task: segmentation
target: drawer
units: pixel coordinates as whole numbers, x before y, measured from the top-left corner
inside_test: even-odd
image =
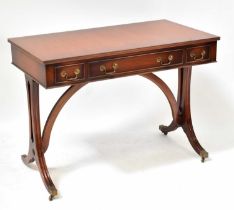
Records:
[[[123,58],[109,59],[96,62],[90,62],[89,65],[89,70],[88,74],[89,78],[105,77],[106,76],[111,75],[115,75],[127,73],[133,72],[131,73],[138,72],[143,70],[152,69],[159,69],[171,67],[178,66],[183,64],[183,51],[184,50],[180,49],[179,50],[175,50],[146,54],[124,57]]]
[[[189,48],[187,48],[186,53],[186,63],[195,63],[204,62],[210,60],[210,45],[205,45],[207,46],[201,46]]]
[[[70,65],[65,65],[57,66],[54,68],[55,72],[55,83],[65,83],[69,82],[69,83],[78,81],[83,80],[85,79],[84,66],[84,64],[68,64]]]

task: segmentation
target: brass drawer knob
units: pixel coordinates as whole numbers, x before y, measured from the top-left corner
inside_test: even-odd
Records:
[[[160,57],[157,58],[157,63],[160,63],[160,65],[165,66],[170,65],[172,62],[174,58],[174,57],[171,53],[168,57],[168,62],[167,63],[163,63],[162,58]]]
[[[65,80],[69,80],[69,81],[78,79],[79,76],[81,71],[80,70],[78,67],[77,69],[75,69],[73,73],[74,73],[75,76],[74,77],[70,77],[69,79],[68,74],[65,70],[61,71],[60,75],[61,77],[67,79]]]
[[[197,57],[196,53],[192,52],[191,51],[190,56],[194,61],[198,61],[203,60],[206,54],[206,51],[204,50],[203,49],[199,57]]]

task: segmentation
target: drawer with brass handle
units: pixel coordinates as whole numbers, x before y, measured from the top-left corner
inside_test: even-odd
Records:
[[[114,76],[121,74],[129,74],[136,72],[140,72],[145,70],[154,69],[160,69],[174,67],[178,66],[183,64],[183,50],[181,49],[177,49],[179,50],[166,51],[154,53],[143,54],[139,55],[129,56],[122,58],[109,59],[95,62],[90,62],[89,64],[89,68],[88,77],[92,79],[93,78],[103,77]]]
[[[190,48],[187,49],[186,54],[186,62],[189,63],[200,62],[204,62],[210,59],[210,46],[208,45],[204,46],[202,46]]]
[[[74,82],[81,80],[84,80],[85,76],[84,71],[84,64],[69,64],[71,65],[56,66],[55,69],[55,83],[59,83]]]

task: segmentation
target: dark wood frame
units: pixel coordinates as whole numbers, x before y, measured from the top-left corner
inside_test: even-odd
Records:
[[[80,89],[88,83],[82,83],[69,87],[56,103],[50,113],[45,124],[42,135],[41,136],[39,101],[39,84],[26,75],[26,83],[28,99],[30,130],[29,137],[29,150],[27,155],[22,155],[23,162],[27,165],[35,161],[37,165],[43,181],[50,195],[50,201],[57,195],[57,190],[49,174],[44,155],[48,148],[52,129],[55,121],[59,113],[68,100]],[[190,86],[192,67],[183,67],[178,69],[178,90],[177,101],[169,87],[158,77],[152,73],[140,74],[145,78],[150,80],[160,88],[166,97],[170,105],[173,119],[169,126],[160,125],[159,128],[166,136],[168,132],[175,131],[178,127],[181,127],[187,136],[191,145],[200,157],[203,163],[208,154],[202,147],[197,139],[193,128],[190,109]]]

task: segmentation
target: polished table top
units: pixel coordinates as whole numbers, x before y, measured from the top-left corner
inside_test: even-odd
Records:
[[[32,36],[29,36],[9,39],[10,43],[18,47],[27,53],[35,57],[39,61],[43,63],[48,64],[57,62],[68,61],[76,59],[86,59],[109,55],[117,55],[125,51],[130,52],[135,52],[140,50],[144,51],[169,47],[174,46],[180,46],[205,42],[211,42],[219,39],[219,37],[208,33],[204,32],[185,26],[166,20],[155,20],[157,21],[152,21],[105,27],[80,30]]]

